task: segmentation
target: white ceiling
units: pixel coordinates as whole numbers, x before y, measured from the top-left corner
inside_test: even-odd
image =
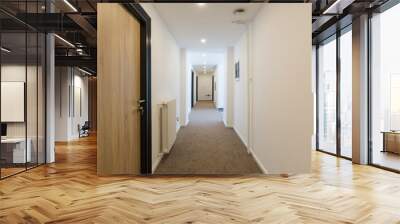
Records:
[[[225,56],[225,52],[217,52],[195,51],[189,51],[187,60],[193,67],[197,74],[208,73],[213,73],[217,68],[217,66],[220,66],[224,64]],[[204,71],[204,66],[206,69],[205,73]]]
[[[193,65],[193,69],[196,73],[196,74],[200,75],[207,74],[212,74],[216,71],[217,65]]]
[[[239,39],[246,29],[245,23],[253,19],[256,14],[263,3],[203,3],[203,7],[196,3],[156,3],[154,6],[166,24],[169,30],[175,38],[180,47],[187,48],[193,50],[211,50],[222,49],[235,44]],[[245,9],[245,12],[239,15],[232,13],[237,9]],[[208,41],[203,45],[199,39],[205,38]],[[239,21],[244,22],[244,24],[235,23],[234,21]]]

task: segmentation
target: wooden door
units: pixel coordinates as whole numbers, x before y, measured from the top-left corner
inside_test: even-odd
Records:
[[[201,101],[211,101],[212,99],[212,83],[213,83],[211,75],[200,75],[198,79],[198,95],[199,93],[198,99]]]
[[[138,102],[140,98],[140,24],[122,5],[115,3],[102,3],[98,5],[98,17],[97,30],[98,46],[97,50],[98,64],[98,79],[97,87],[98,105],[97,166],[97,171],[99,175],[121,174],[140,174],[140,112],[138,109]]]

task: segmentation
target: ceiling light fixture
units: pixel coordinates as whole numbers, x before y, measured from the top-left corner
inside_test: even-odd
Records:
[[[198,6],[202,7],[206,5],[206,3],[197,3]]]
[[[2,47],[1,48],[0,47],[1,51],[8,53],[12,53],[10,52],[12,51],[6,48]]]
[[[93,74],[85,70],[78,67],[78,70],[90,76],[94,75]]]
[[[53,35],[63,42],[73,48],[75,48],[75,45],[65,39],[60,36],[56,34]]]
[[[324,11],[322,14],[328,14],[332,13],[330,11],[336,7],[339,6],[337,5],[343,1],[343,2],[347,2],[342,0],[337,0],[332,4],[325,10]]]
[[[203,38],[199,41],[201,41],[201,43],[205,44],[207,41],[205,38]]]
[[[79,48],[77,48],[76,51],[79,55],[83,55],[84,54],[83,49]]]
[[[78,10],[67,0],[63,0],[65,4],[67,4],[74,12],[78,12]]]

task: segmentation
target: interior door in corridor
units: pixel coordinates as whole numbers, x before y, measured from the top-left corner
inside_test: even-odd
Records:
[[[98,41],[98,84],[97,92],[98,102],[98,119],[97,142],[98,152],[97,156],[98,162],[97,167],[99,175],[120,174],[140,174],[140,125],[141,113],[139,105],[140,95],[140,24],[138,20],[120,4],[114,3],[101,3],[97,4],[98,12],[98,29],[97,33]]]
[[[210,101],[212,100],[212,96],[213,86],[212,84],[213,80],[211,75],[199,75],[198,78],[198,100],[203,101]]]

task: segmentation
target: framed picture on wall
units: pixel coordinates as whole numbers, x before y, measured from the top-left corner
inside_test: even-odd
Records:
[[[239,80],[240,76],[240,72],[239,61],[235,63],[235,79],[238,80]]]

